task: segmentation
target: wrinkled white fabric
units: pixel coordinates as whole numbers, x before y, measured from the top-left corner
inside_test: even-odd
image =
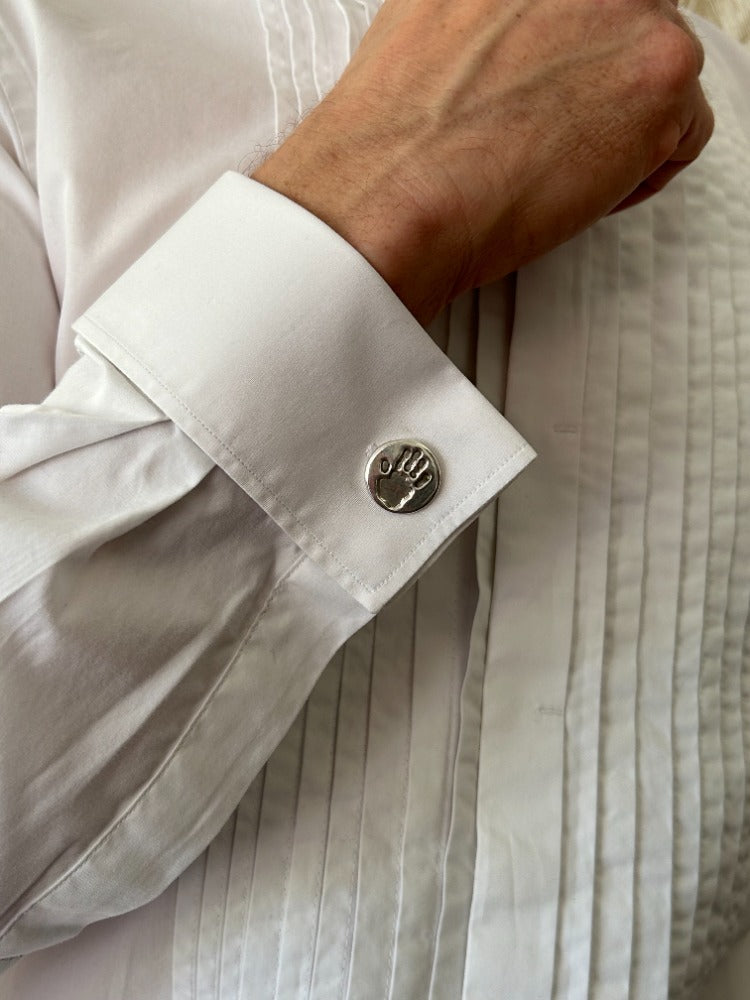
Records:
[[[2,956],[25,955],[0,977],[0,998],[474,998],[731,996],[701,984],[750,924],[748,641],[750,506],[747,457],[750,378],[750,70],[746,55],[706,25],[707,85],[717,112],[717,133],[700,161],[653,201],[600,224],[507,282],[461,297],[425,334],[363,259],[315,218],[235,171],[270,147],[336,80],[377,7],[357,0],[156,5],[141,0],[0,5],[2,312],[1,416],[0,813]],[[370,501],[362,469],[377,443],[414,435],[434,447],[445,474],[439,497],[419,515],[389,515]],[[540,457],[467,529],[477,514],[531,458]]]

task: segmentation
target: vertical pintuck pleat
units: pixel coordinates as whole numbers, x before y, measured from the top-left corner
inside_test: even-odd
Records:
[[[733,883],[729,907],[728,934],[730,941],[737,940],[750,924],[750,734],[750,624],[746,618],[742,656],[741,679],[740,683],[741,689],[742,732],[745,768],[745,784],[743,804],[743,819],[737,869]]]
[[[620,222],[620,283],[629,293],[619,298],[619,350],[605,608],[600,715],[598,795],[591,959],[591,988],[593,996],[626,995],[630,976],[634,914],[634,865],[636,850],[636,712],[637,662],[644,563],[643,528],[648,476],[648,439],[651,396],[651,359],[652,223],[650,206],[645,204]]]
[[[750,636],[747,617],[750,606],[750,537],[750,413],[750,309],[750,232],[738,220],[750,210],[750,191],[740,185],[734,185],[738,206],[744,206],[745,213],[729,210],[729,226],[732,263],[732,292],[734,304],[738,425],[737,546],[734,567],[743,584],[731,620],[738,675],[736,691],[739,731],[735,737],[742,764],[737,769],[738,786],[733,791],[739,806],[740,823],[738,833],[737,863],[727,904],[726,936],[732,942],[750,925],[750,769]],[[740,141],[735,144],[735,154],[750,159],[750,142]]]
[[[303,89],[311,90],[311,82],[310,63],[306,57],[311,53],[308,45],[295,46],[295,25],[290,18],[287,0],[276,0],[271,9],[279,20],[276,24],[271,14],[266,13],[267,23],[274,26],[280,36],[284,36],[288,51],[285,68],[294,96],[294,101],[291,105],[290,123],[294,125],[301,118],[304,108]],[[297,16],[297,32],[302,27]]]
[[[348,981],[370,983],[374,995],[388,997],[393,972],[402,875],[401,865],[408,787],[413,665],[416,588],[412,588],[385,608],[379,616],[374,651],[367,733],[364,797],[361,821],[356,906]]]
[[[288,83],[286,77],[282,74],[284,38],[279,34],[278,23],[273,18],[273,13],[269,18],[264,0],[256,0],[259,23],[263,34],[266,53],[267,72],[273,95],[274,106],[273,115],[275,136],[280,140],[282,118],[289,119],[291,115],[291,108],[288,92]],[[285,92],[280,94],[280,89]]]
[[[396,934],[387,955],[391,973],[383,997],[427,996],[440,898],[444,839],[450,795],[450,779],[455,737],[456,707],[459,677],[456,672],[444,669],[452,660],[450,649],[437,649],[440,638],[430,628],[430,623],[442,615],[458,616],[462,595],[446,592],[442,575],[428,572],[414,590],[413,647],[412,664],[405,674],[412,679],[410,740],[407,752],[408,770],[402,846],[399,859],[401,866]],[[453,547],[448,557],[457,576],[464,569],[456,564],[463,552],[463,547]],[[448,643],[455,637],[448,635]]]
[[[601,696],[608,550],[619,348],[619,310],[611,307],[619,300],[619,220],[612,220],[589,233],[589,300],[586,363],[581,430],[581,454],[579,476],[574,620],[566,702],[564,783],[560,891],[553,997],[582,998],[589,996],[598,787],[599,711]]]
[[[494,573],[497,509],[494,503],[481,514],[477,525],[476,558],[478,594],[470,637],[467,667],[458,696],[458,728],[455,751],[446,789],[446,803],[449,807],[447,832],[441,868],[437,873],[436,881],[440,894],[433,947],[425,953],[431,961],[426,992],[419,994],[393,994],[393,996],[419,995],[438,1000],[454,1000],[461,995],[468,933],[468,918],[471,906],[476,848],[476,802],[481,722],[482,688],[485,668],[492,578]]]
[[[706,248],[703,242],[688,240],[686,246],[688,274],[687,302],[688,318],[686,334],[688,370],[687,428],[682,515],[681,572],[675,633],[675,646],[673,663],[674,691],[672,712],[674,825],[672,907],[672,952],[670,966],[670,995],[677,996],[685,978],[698,891],[701,827],[700,730],[699,693],[700,655],[706,583],[710,501],[711,421],[710,305]],[[686,220],[690,220],[694,198],[702,196],[693,186],[700,183],[688,175],[683,182],[686,193]]]
[[[733,322],[729,295],[728,248],[723,238],[709,248],[709,293],[711,304],[710,383],[712,387],[710,493],[706,579],[700,652],[699,705],[700,719],[699,740],[701,767],[701,842],[698,889],[690,952],[686,973],[687,984],[692,983],[700,973],[705,957],[711,911],[717,892],[721,859],[721,834],[724,818],[725,792],[721,729],[722,658],[728,582],[734,526],[734,504],[733,491],[736,462],[736,432],[733,426],[736,401],[733,370]],[[704,202],[722,232],[726,234],[725,209],[722,192],[712,185],[704,192]]]
[[[266,42],[268,68],[275,100],[276,133],[279,140],[295,127],[304,113],[320,99],[317,82],[315,31],[309,8],[303,9],[298,1],[286,0],[256,0]]]
[[[220,995],[222,955],[222,939],[226,922],[226,911],[236,817],[236,812],[211,844],[207,852],[197,942],[195,980],[195,992],[197,997]]]
[[[261,996],[272,997],[275,991],[294,844],[298,795],[301,767],[301,753],[306,709],[297,719],[266,766],[255,854],[255,864],[250,892],[240,982],[240,996],[245,1000]]]
[[[651,347],[649,414],[647,437],[648,456],[643,524],[643,564],[636,662],[636,837],[634,867],[634,911],[630,987],[632,997],[664,997],[668,991],[673,867],[671,844],[674,836],[672,719],[674,639],[680,584],[688,390],[687,313],[687,271],[684,238],[685,195],[677,185],[652,205],[653,245],[650,322],[648,332]]]
[[[348,641],[343,651],[343,668],[335,724],[335,748],[322,885],[319,901],[312,901],[317,908],[316,931],[309,996],[317,998],[346,996],[355,922],[367,748],[369,708],[375,640],[375,623],[367,626]]]
[[[303,79],[302,90],[314,94],[316,102],[321,100],[330,86],[327,76],[326,69],[327,62],[325,48],[321,48],[321,42],[318,37],[321,27],[316,20],[310,0],[300,0],[305,14],[300,14],[297,32],[309,40],[309,60],[305,68],[307,72],[307,81]],[[307,110],[305,98],[303,96],[303,111]]]
[[[318,928],[320,894],[322,886],[330,819],[330,800],[335,754],[336,724],[342,677],[340,655],[323,674],[307,703],[293,849],[282,931],[275,995],[284,998],[307,997],[312,975],[315,940]]]
[[[172,1000],[196,1000],[197,957],[203,888],[208,852],[204,852],[180,875],[175,912],[172,983]]]
[[[216,993],[217,998],[229,997],[233,1000],[240,996],[240,982],[246,938],[253,874],[255,868],[257,839],[265,778],[265,769],[253,783],[240,802],[234,816],[234,834],[231,846],[231,855],[221,950],[222,954]]]
[[[364,0],[332,0],[340,13],[346,35],[345,49],[346,63],[349,62],[361,39],[370,23],[371,13]]]

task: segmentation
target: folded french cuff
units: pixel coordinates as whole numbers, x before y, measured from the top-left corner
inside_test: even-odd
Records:
[[[227,172],[74,323],[75,332],[112,362],[253,499],[323,570],[373,614],[391,598],[535,456],[531,447],[448,360],[381,277],[356,250],[314,215],[267,187],[240,174]],[[385,442],[421,442],[432,452],[439,466],[440,487],[429,503],[409,513],[387,509],[375,501],[364,475],[369,459]],[[421,484],[413,455],[402,452],[376,472],[396,478],[382,489],[399,507],[399,487],[407,493]]]

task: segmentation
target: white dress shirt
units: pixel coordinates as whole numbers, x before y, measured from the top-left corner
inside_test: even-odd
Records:
[[[236,0],[153,5],[144,0],[0,3],[0,385],[5,406],[0,412],[0,957],[11,960],[0,980],[1,1000],[270,998],[450,1000],[719,996],[701,983],[750,925],[750,634],[750,65],[744,52],[705,24],[706,84],[718,116],[716,134],[702,158],[655,200],[603,222],[510,280],[461,297],[425,332],[360,254],[304,210],[241,174],[332,86],[377,9],[365,0]],[[422,439],[438,457],[443,479],[435,500],[414,515],[385,512],[369,496],[363,469],[384,441]]]

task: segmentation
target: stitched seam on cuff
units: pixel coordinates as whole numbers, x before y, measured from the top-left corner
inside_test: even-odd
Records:
[[[375,585],[364,582],[351,567],[341,560],[287,505],[213,429],[205,423],[175,391],[154,371],[88,312],[81,319],[89,322],[105,336],[109,338],[160,385],[165,392],[215,440],[290,517],[329,557],[339,567],[368,593],[374,594],[388,583],[411,558],[420,547],[435,533],[445,520],[453,514],[519,455],[531,448],[525,441],[509,455],[468,493],[463,495],[414,545],[406,554],[402,561]]]
[[[111,837],[136,808],[158,780],[161,779],[175,760],[188,739],[223,686],[237,660],[253,637],[273,602],[283,587],[296,570],[308,557],[304,553],[297,557],[276,583],[268,595],[264,604],[198,709],[189,722],[179,739],[156,771],[138,793],[126,810],[100,837],[72,867],[58,878],[54,883],[13,918],[10,924],[0,935],[0,943],[4,940],[22,918],[59,888],[100,851]]]

